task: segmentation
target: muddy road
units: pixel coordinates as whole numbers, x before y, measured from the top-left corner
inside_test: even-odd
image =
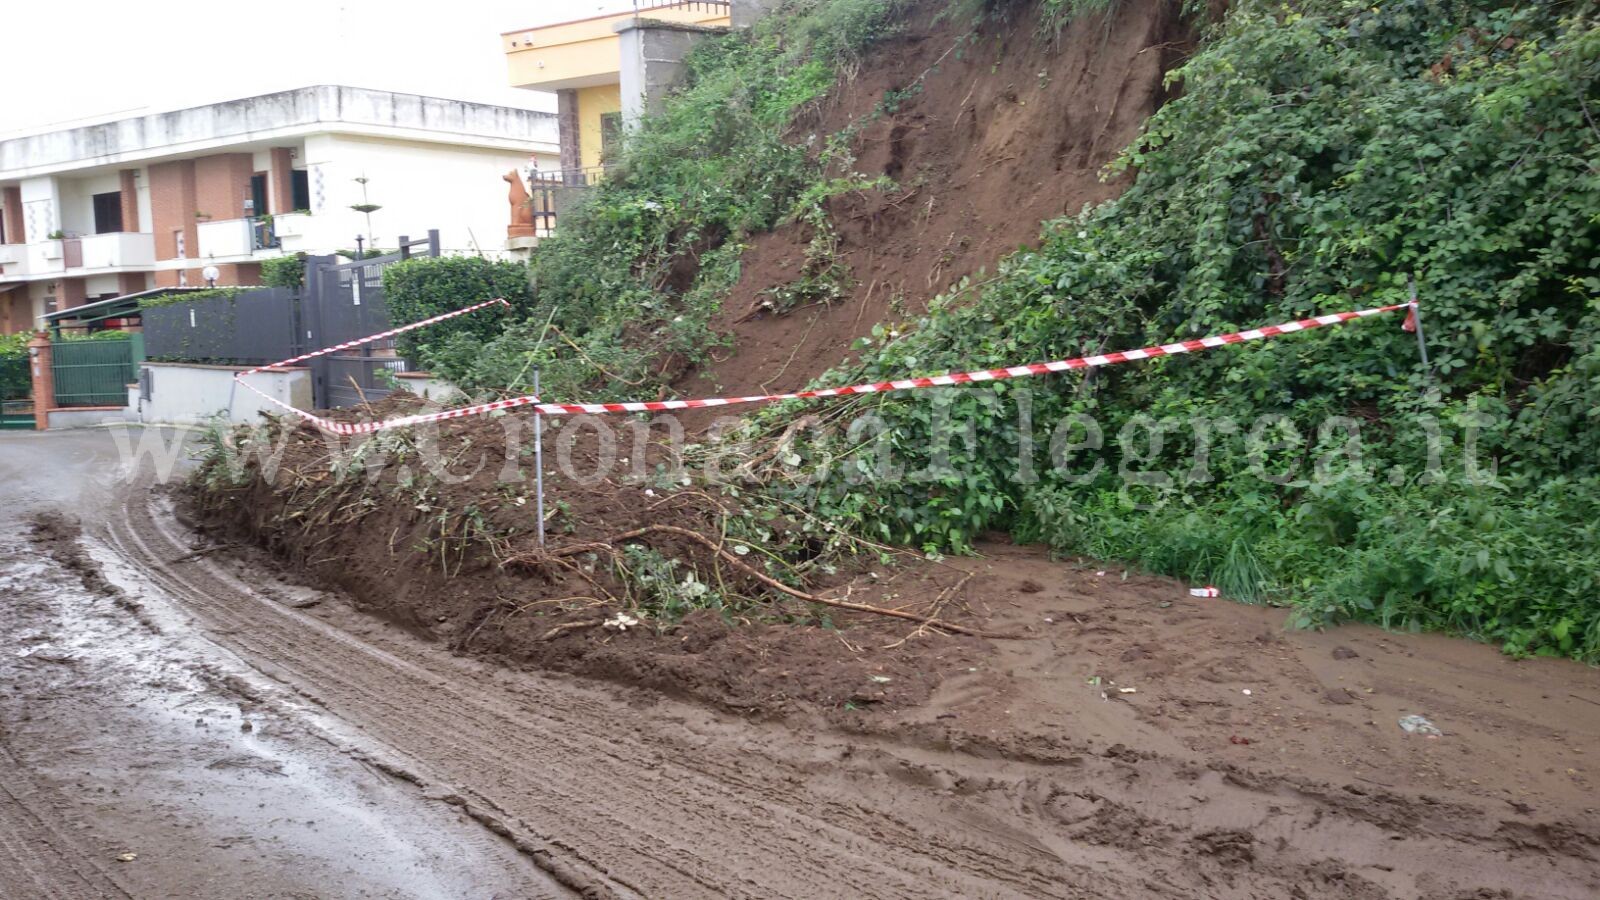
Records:
[[[214,640],[171,596],[153,588],[103,540],[119,480],[115,444],[105,431],[0,437],[0,476],[10,488],[0,542],[0,897],[358,897],[571,896],[511,844],[462,813],[387,773],[305,696],[275,681]],[[40,513],[63,525],[38,535],[29,534]],[[91,530],[81,535],[68,523],[79,517]]]
[[[635,688],[469,659],[359,612],[342,598],[299,583],[253,549],[211,545],[186,529],[147,472],[120,469],[113,436],[97,432],[0,436],[0,473],[14,490],[0,545],[0,897],[410,897],[1591,897],[1600,895],[1600,826],[1582,755],[1600,736],[1600,678],[1575,664],[1504,661],[1489,648],[1354,629],[1323,636],[1282,632],[1281,614],[1223,604],[1174,612],[1169,583],[1132,579],[1090,593],[1085,574],[1011,548],[965,563],[996,584],[1020,578],[1038,608],[1009,604],[996,621],[1036,619],[1040,637],[996,648],[989,663],[953,672],[925,707],[850,723],[798,710],[781,721],[758,721]],[[1401,735],[1392,715],[1420,695],[1451,715],[1440,739]]]

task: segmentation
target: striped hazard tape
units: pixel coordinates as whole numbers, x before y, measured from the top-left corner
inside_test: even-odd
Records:
[[[1239,332],[1119,352],[1003,368],[954,373],[840,387],[740,397],[613,403],[544,403],[534,396],[525,396],[438,412],[413,415],[383,421],[354,423],[335,422],[292,407],[248,385],[243,378],[342,349],[354,347],[436,323],[504,301],[496,300],[281,362],[237,374],[236,380],[272,403],[329,432],[342,435],[357,435],[519,408],[531,408],[536,414],[553,415],[649,412],[707,408],[798,399],[816,399],[995,381],[1049,374],[1203,351],[1382,315],[1402,309],[1415,311],[1416,301],[1349,312],[1331,314]]]

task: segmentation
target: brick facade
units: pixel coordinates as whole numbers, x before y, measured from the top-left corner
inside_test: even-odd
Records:
[[[197,212],[209,215],[211,219],[219,221],[240,218],[246,215],[244,203],[250,195],[250,181],[254,171],[252,153],[230,153],[201,157],[194,161]]]
[[[270,152],[269,195],[270,212],[275,215],[293,212],[292,151],[286,147],[275,147]]]
[[[4,242],[10,244],[27,243],[22,208],[20,188],[14,186],[0,189],[0,215],[3,215]]]
[[[129,294],[147,290],[147,277],[145,273],[139,272],[126,272],[118,274],[118,289],[120,294]]]
[[[122,231],[132,233],[140,231],[139,221],[137,185],[137,170],[121,170],[120,175],[120,199],[122,226]]]
[[[175,233],[183,233],[187,256],[196,254],[198,245],[196,213],[196,183],[195,160],[181,160],[172,162],[155,163],[149,166],[148,171],[156,260],[172,259],[178,257]],[[174,281],[161,286],[176,286],[176,274],[172,273]]]
[[[0,294],[0,333],[9,334],[30,330],[34,327],[30,299],[26,285]]]
[[[84,279],[78,278],[66,278],[61,280],[58,296],[58,310],[70,309],[84,304],[87,300],[86,283]]]

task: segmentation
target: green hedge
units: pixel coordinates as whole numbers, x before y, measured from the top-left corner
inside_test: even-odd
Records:
[[[304,254],[297,254],[263,261],[261,265],[261,281],[266,286],[292,289],[297,291],[303,287],[306,265]]]
[[[408,324],[490,299],[503,298],[513,305],[509,313],[499,308],[484,309],[398,338],[400,354],[437,373],[454,373],[470,365],[482,351],[482,346],[503,332],[508,317],[525,314],[533,300],[527,265],[519,262],[489,260],[479,257],[418,257],[385,267],[382,277],[389,313],[395,325]]]

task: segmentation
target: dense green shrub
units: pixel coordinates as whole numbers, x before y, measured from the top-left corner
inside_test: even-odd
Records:
[[[384,267],[382,277],[386,301],[394,325],[408,324],[488,300],[502,297],[513,306],[510,314],[497,307],[478,311],[397,338],[399,353],[433,371],[454,373],[470,366],[484,344],[504,330],[508,316],[525,313],[532,300],[527,265],[512,261],[494,261],[479,257],[417,257]]]
[[[219,287],[196,290],[176,291],[172,293],[157,294],[141,298],[138,304],[139,309],[149,309],[172,305],[194,303],[223,299],[232,300],[241,294],[245,289],[237,287]]]
[[[0,401],[27,396],[31,390],[31,371],[27,361],[28,357],[27,345],[33,336],[32,332],[21,332],[11,335],[0,335]]]
[[[306,261],[302,253],[265,260],[261,264],[261,283],[270,287],[285,288],[298,291],[304,284]]]

